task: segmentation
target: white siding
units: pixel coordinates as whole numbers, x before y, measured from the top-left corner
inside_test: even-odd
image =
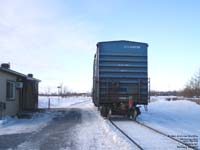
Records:
[[[16,81],[16,77],[13,75],[8,74],[0,71],[0,102],[2,102],[6,103],[6,109],[2,111],[0,111],[0,117],[3,116],[8,116],[6,115],[12,116],[16,115],[19,111],[19,95],[17,90],[15,90],[16,93],[15,100],[9,101],[6,99],[6,86],[7,80]]]

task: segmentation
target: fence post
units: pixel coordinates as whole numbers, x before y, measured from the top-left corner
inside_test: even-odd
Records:
[[[48,98],[48,109],[50,109],[50,98]]]

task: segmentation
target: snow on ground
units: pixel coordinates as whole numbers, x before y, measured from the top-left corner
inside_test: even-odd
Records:
[[[79,131],[77,137],[78,137],[77,142],[77,144],[80,145],[80,150],[85,149],[96,150],[100,150],[104,149],[109,150],[114,150],[118,149],[123,150],[135,150],[139,149],[132,144],[131,144],[129,140],[123,135],[107,120],[101,117],[97,109],[93,104],[92,101],[86,101],[86,102],[82,104],[78,104],[75,106],[71,106],[76,108],[80,108],[84,111],[85,111],[82,115],[83,123],[82,123],[76,127],[76,131],[77,129]]]
[[[89,97],[84,97],[80,96],[74,97],[76,96],[70,97],[63,97],[65,98],[54,96],[49,96],[51,97],[43,96],[39,96],[39,102],[38,107],[41,108],[48,108],[48,104],[50,101],[50,108],[65,108],[75,104],[87,101],[87,100],[89,101],[92,99]]]
[[[195,135],[199,137],[198,147],[199,146],[200,148],[200,116],[199,118],[200,110],[200,105],[197,105],[196,103],[184,100],[171,101],[167,101],[166,98],[168,97],[152,97],[152,99],[150,99],[154,102],[149,103],[147,112],[143,109],[141,109],[142,113],[141,114],[138,118],[138,122],[139,121],[163,132],[168,134],[172,136],[179,136],[185,135],[183,136],[191,135]]]
[[[47,111],[42,113],[35,113],[31,119],[20,119],[16,117],[12,118],[13,117],[6,117],[1,120],[0,121],[0,135],[11,134],[24,133],[28,133],[39,130],[46,126],[52,119],[58,115],[60,115],[60,112],[52,111]],[[39,103],[38,107],[41,108],[48,108],[48,99],[50,98],[51,106],[50,108],[63,108],[68,107],[77,103],[78,103],[90,100],[90,98],[86,97],[71,97],[65,98],[57,97],[39,97]]]
[[[65,98],[51,97],[50,96],[51,108],[79,108],[83,110],[83,122],[75,127],[75,130],[79,131],[77,136],[77,144],[80,145],[80,149],[136,149],[122,134],[111,125],[109,121],[102,118],[97,110],[94,106],[90,97],[69,97]],[[148,106],[148,110],[147,112],[141,109],[141,114],[137,120],[148,125],[156,129],[158,129],[170,135],[196,135],[200,137],[200,106],[193,102],[183,100],[171,101],[166,101],[166,97],[152,97],[151,102]],[[11,118],[7,117],[0,121],[0,135],[38,131],[48,124],[56,115],[62,115],[55,111],[47,111],[43,113],[35,113],[31,119],[23,119]],[[39,108],[48,108],[48,97],[39,97]],[[136,129],[126,126],[127,130],[134,130]],[[171,100],[175,97],[170,97]],[[162,146],[162,141],[160,143]],[[200,141],[199,146],[200,148]],[[142,134],[145,135],[145,133]]]
[[[99,113],[97,109],[92,102],[92,101],[91,97],[72,97],[64,98],[59,100],[57,99],[59,98],[55,97],[50,99],[55,102],[52,103],[55,104],[51,107],[59,108],[58,107],[64,108],[62,107],[75,108],[79,108],[83,111],[82,116],[82,118],[83,122],[79,125],[75,126],[73,130],[76,130],[78,134],[76,135],[77,139],[76,144],[80,146],[80,150],[84,149],[97,150],[105,149],[108,150],[114,150],[118,149],[123,150],[136,150],[137,148],[128,141],[126,137],[119,132],[116,128],[112,126],[108,120],[102,118]],[[44,106],[48,106],[48,102],[46,99],[46,104],[42,105]],[[42,97],[45,99],[48,97]],[[40,106],[41,104],[42,98],[40,102]]]
[[[99,113],[97,109],[92,102],[91,97],[69,97],[64,99],[55,97],[49,97],[52,99],[51,108],[65,108],[63,107],[72,108],[79,108],[82,112],[82,122],[70,130],[75,131],[73,135],[76,140],[75,142],[78,146],[80,150],[84,149],[97,150],[105,149],[108,150],[114,150],[118,149],[123,150],[134,150],[138,148],[131,144],[129,140],[116,129],[112,125],[109,121],[102,118]],[[0,123],[0,131],[1,135],[5,134],[9,134],[29,132],[37,131],[38,133],[46,125],[57,115],[62,115],[55,111],[49,111],[42,113],[36,113],[32,119],[28,119],[6,118]],[[39,104],[40,108],[48,108],[48,97],[39,97]],[[25,141],[22,145],[23,146],[27,144],[29,145],[31,143]],[[72,149],[68,147],[63,149]]]
[[[44,113],[35,113],[31,119],[19,119],[16,117],[14,118],[10,117],[6,117],[2,119],[4,120],[0,120],[0,135],[11,134],[23,133],[27,133],[39,130],[40,129],[47,125],[49,121],[51,121],[53,117],[54,117],[59,114],[58,113],[52,112],[48,112]]]
[[[114,118],[114,123],[122,130],[132,139],[138,143],[143,149],[150,150],[175,150],[179,149],[181,150],[186,149],[184,145],[184,148],[179,148],[183,146],[182,144],[178,143],[175,141],[153,131],[133,121],[127,120],[122,120],[119,118]]]

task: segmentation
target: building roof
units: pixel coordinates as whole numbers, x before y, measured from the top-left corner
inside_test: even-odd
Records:
[[[117,40],[115,41],[106,41],[98,42],[97,45],[105,43],[109,43],[113,42],[111,43],[118,42],[125,42],[134,43],[143,44],[147,46],[149,45],[146,43],[133,41],[121,40]]]
[[[4,72],[17,76],[26,78],[28,80],[33,80],[39,82],[41,82],[41,80],[31,77],[30,77],[27,75],[17,72],[13,70],[1,67],[0,66],[0,71]]]

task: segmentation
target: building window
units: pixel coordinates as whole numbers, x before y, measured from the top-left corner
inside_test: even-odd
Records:
[[[11,81],[7,81],[6,94],[7,100],[14,100],[15,98],[15,94],[16,90],[15,89],[15,82]]]

